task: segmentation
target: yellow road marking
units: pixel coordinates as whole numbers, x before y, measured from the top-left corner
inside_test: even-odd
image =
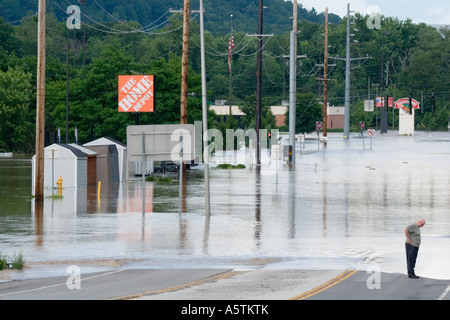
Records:
[[[303,293],[299,295],[289,299],[290,300],[301,300],[306,299],[314,295],[324,291],[348,278],[357,272],[357,270],[352,270],[354,271],[347,270],[338,276],[323,284],[313,289]]]
[[[206,278],[192,282],[171,287],[155,290],[147,291],[130,295],[109,299],[112,300],[124,300],[133,299],[148,295],[162,294],[163,293],[171,292],[191,287],[204,284],[210,282],[218,281],[219,280],[224,279],[240,274],[245,273],[241,271],[229,271],[223,273]]]

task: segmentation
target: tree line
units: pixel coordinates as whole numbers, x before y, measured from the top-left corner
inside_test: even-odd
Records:
[[[182,13],[164,13],[162,20],[168,23],[151,29],[138,21],[114,19],[110,22],[95,22],[83,24],[81,29],[68,30],[64,19],[59,16],[56,9],[49,9],[47,15],[46,118],[47,141],[54,141],[55,132],[60,128],[61,137],[65,137],[67,96],[69,111],[69,142],[74,142],[74,129],[78,130],[78,142],[83,143],[102,136],[107,136],[126,142],[126,125],[135,124],[135,114],[126,114],[117,112],[118,90],[117,75],[136,74],[151,74],[155,76],[155,112],[140,114],[139,124],[161,124],[180,123],[180,111],[182,30]],[[352,62],[351,77],[351,125],[357,126],[361,120],[368,126],[376,126],[376,112],[363,112],[363,100],[381,95],[380,81],[384,89],[383,94],[401,98],[413,93],[413,98],[421,102],[421,109],[416,116],[416,127],[431,130],[447,128],[450,94],[450,31],[382,16],[381,29],[368,29],[366,16],[355,14],[352,18],[352,34],[351,57],[362,59]],[[34,152],[36,101],[37,16],[30,12],[17,23],[10,23],[0,18],[0,151]],[[322,118],[323,82],[317,79],[323,77],[324,41],[324,24],[322,18],[316,21],[300,20],[298,24],[298,54],[307,56],[298,60],[297,77],[297,132],[310,132],[314,130],[314,122]],[[244,129],[254,127],[257,39],[247,35],[255,32],[233,18],[233,33],[235,46],[232,52],[231,93],[232,104],[241,106],[248,116],[239,124],[231,119],[226,122],[209,112],[209,127],[223,128],[240,126]],[[262,86],[263,126],[269,129],[276,127],[268,106],[279,105],[289,97],[289,30],[289,25],[284,32],[279,30],[271,36],[263,39],[263,82]],[[214,23],[205,23],[205,32],[208,101],[229,100],[228,44],[230,39],[231,23],[228,17],[222,17],[221,29]],[[331,105],[343,105],[345,93],[345,63],[338,58],[345,58],[346,46],[346,19],[335,18],[329,27],[329,64],[328,100]],[[198,15],[192,14],[190,25],[188,123],[202,119],[200,62],[200,45]],[[398,125],[398,113],[389,113],[389,127]],[[433,96],[435,109],[431,109]],[[318,18],[324,14],[313,13]]]

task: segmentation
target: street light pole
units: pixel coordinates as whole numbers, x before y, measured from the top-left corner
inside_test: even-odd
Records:
[[[256,136],[257,140],[256,147],[256,162],[258,166],[261,163],[260,158],[260,140],[261,118],[261,107],[262,85],[262,50],[263,18],[263,0],[259,0],[258,11],[258,28],[257,35],[258,33],[257,58],[257,63],[256,76],[257,80],[256,97]]]

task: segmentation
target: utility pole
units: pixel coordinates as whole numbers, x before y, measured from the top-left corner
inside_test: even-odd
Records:
[[[182,55],[181,88],[181,97],[180,120],[180,124],[187,124],[187,107],[188,75],[188,63],[189,41],[189,31],[190,9],[190,0],[184,0],[184,6],[183,29],[183,38]],[[182,161],[180,164],[180,172],[186,170],[186,166]]]
[[[37,95],[36,130],[36,155],[35,178],[35,201],[42,202],[44,197],[44,147],[45,139],[44,141],[45,133],[45,82],[46,58],[45,26],[46,0],[39,0],[38,19],[38,52],[37,75]]]
[[[69,57],[70,51],[69,32],[69,28],[67,28],[67,49],[66,68],[66,142],[64,143],[69,144],[68,140],[69,122],[69,83],[70,79],[69,68]]]
[[[326,8],[325,19],[325,39],[324,60],[324,88],[323,93],[324,97],[323,106],[323,137],[325,137],[324,141],[324,145],[326,145],[327,129],[327,113],[328,109],[327,94],[327,85],[328,77],[327,79],[328,69],[328,7]]]
[[[324,56],[324,65],[316,64],[316,66],[323,66],[324,70],[324,77],[316,79],[324,82],[323,86],[323,118],[322,122],[323,122],[322,126],[324,141],[324,146],[328,145],[327,144],[327,138],[326,140],[327,134],[328,116],[327,114],[328,110],[327,91],[327,87],[329,79],[328,78],[328,68],[330,65],[328,64],[328,6],[325,13],[325,33]],[[330,66],[337,66],[333,64]]]
[[[338,57],[334,57],[334,59],[339,60],[346,60],[345,85],[345,104],[344,127],[344,140],[349,140],[350,128],[350,75],[351,61],[357,60],[361,60],[370,59],[370,56],[359,58],[350,58],[350,40],[351,36],[350,31],[350,4],[347,4],[347,29],[346,52],[346,58],[344,59]]]
[[[347,23],[346,56],[346,61],[345,84],[345,103],[344,126],[344,140],[349,140],[350,112],[350,66],[351,62],[350,53],[350,4],[347,4]]]
[[[187,124],[187,102],[188,80],[188,62],[189,40],[189,30],[190,8],[190,0],[184,0],[183,35],[182,59],[181,88],[181,99],[180,122],[182,124]]]
[[[263,35],[263,12],[264,8],[263,4],[263,0],[259,0],[258,9],[258,29],[257,34],[248,34],[245,36],[253,36],[257,37],[257,55],[256,78],[256,122],[255,126],[257,143],[256,141],[256,162],[258,165],[261,164],[260,158],[261,150],[260,136],[261,122],[261,111],[262,81],[262,48],[263,50],[262,41],[262,37],[273,36],[273,34],[267,35]]]
[[[232,51],[234,47],[234,41],[233,32],[232,21],[233,15],[231,14],[230,16],[231,32],[229,43],[229,49],[228,47],[229,53],[229,116],[231,120],[232,114]]]
[[[384,58],[385,44],[384,46],[385,40],[385,35],[389,35],[391,31],[384,31],[382,35],[381,61],[380,68],[380,86],[382,101],[382,105],[380,113],[381,113],[380,119],[381,123],[381,128],[380,132],[383,133],[387,133],[388,125],[388,97],[384,98],[384,90],[385,86],[384,81]],[[386,88],[388,85],[388,80],[386,76]],[[383,102],[384,99],[384,104]]]
[[[293,0],[293,29],[290,35],[290,82],[289,109],[289,144],[292,149],[292,159],[291,163],[295,165],[295,137],[296,105],[296,73],[297,51],[297,11],[298,7],[297,0]]]
[[[259,0],[258,9],[258,27],[257,36],[258,40],[257,49],[257,61],[256,76],[257,80],[256,97],[256,134],[257,138],[256,149],[256,161],[257,165],[261,164],[260,158],[261,150],[260,140],[261,118],[261,107],[262,85],[262,44],[263,22],[263,0]]]
[[[205,52],[204,33],[204,21],[203,4],[203,0],[200,0],[200,28],[201,50],[201,67],[202,89],[202,114],[203,134],[203,138],[205,143],[209,141],[208,134],[207,111],[207,102],[206,79]],[[205,198],[205,212],[208,218],[210,214],[210,194],[209,171],[209,163],[208,152],[204,152],[204,164]]]

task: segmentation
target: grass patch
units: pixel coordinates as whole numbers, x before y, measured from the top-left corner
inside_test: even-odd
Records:
[[[0,251],[0,270],[6,269],[6,268],[8,264],[7,260],[7,256],[2,254],[1,253]]]
[[[25,260],[22,253],[16,254],[15,255],[12,261],[8,262],[9,258],[8,256],[3,254],[0,251],[0,270],[6,269],[6,268],[22,270],[25,264]]]
[[[64,196],[55,194],[53,195],[45,197],[47,198],[54,199],[54,200],[59,199],[63,199],[63,197]]]
[[[149,182],[155,182],[168,183],[172,182],[172,178],[168,177],[158,177],[151,175],[148,176],[144,179]]]
[[[220,164],[215,168],[220,169],[244,169],[245,167],[245,165],[241,164],[236,165],[226,164]]]

